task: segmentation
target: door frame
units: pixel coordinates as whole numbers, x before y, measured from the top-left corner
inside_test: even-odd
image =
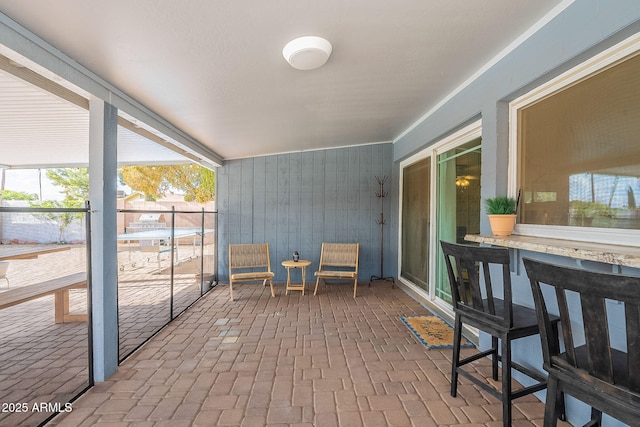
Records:
[[[404,168],[426,158],[430,157],[431,167],[430,192],[431,196],[429,203],[430,216],[429,233],[432,239],[429,243],[428,293],[399,274],[397,279],[413,292],[435,305],[446,314],[453,317],[452,306],[444,301],[435,297],[436,271],[436,259],[438,239],[437,234],[438,219],[436,205],[439,196],[438,192],[437,159],[439,155],[467,142],[482,136],[482,121],[478,120],[447,136],[400,162],[399,167],[399,179],[398,228],[397,232],[398,238],[398,255],[397,264],[398,272],[401,272],[402,260],[402,217],[403,183],[403,172]]]

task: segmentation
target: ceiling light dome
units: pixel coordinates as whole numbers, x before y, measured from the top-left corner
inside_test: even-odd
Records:
[[[283,55],[286,61],[294,68],[300,70],[309,70],[318,68],[326,63],[332,51],[332,45],[326,39],[315,36],[304,36],[290,41],[283,49]]]

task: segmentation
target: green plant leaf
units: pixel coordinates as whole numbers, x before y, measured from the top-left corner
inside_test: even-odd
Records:
[[[516,214],[516,200],[513,198],[505,196],[497,196],[497,197],[485,199],[485,204],[486,210],[488,215],[512,214]]]

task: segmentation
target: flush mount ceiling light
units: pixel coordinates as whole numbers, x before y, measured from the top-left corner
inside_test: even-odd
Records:
[[[305,36],[290,41],[283,49],[283,55],[286,61],[294,68],[300,70],[310,70],[318,68],[326,63],[332,51],[332,45],[326,39],[315,36]]]

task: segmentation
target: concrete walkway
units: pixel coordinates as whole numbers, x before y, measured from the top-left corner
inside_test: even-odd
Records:
[[[58,416],[48,425],[57,426],[303,426],[331,427],[420,426],[502,426],[500,402],[463,379],[456,399],[449,395],[450,350],[428,350],[415,340],[400,320],[400,316],[425,315],[427,310],[401,290],[381,282],[371,286],[361,285],[356,300],[349,285],[333,284],[320,288],[318,296],[296,292],[284,295],[284,284],[277,285],[274,299],[263,286],[246,284],[233,288],[237,301],[229,301],[228,286],[219,285],[124,362],[112,378],[96,386],[73,403],[72,411]],[[514,403],[513,426],[542,426],[543,406],[534,396],[527,396]],[[474,365],[480,374],[490,374],[490,364],[483,362]]]

